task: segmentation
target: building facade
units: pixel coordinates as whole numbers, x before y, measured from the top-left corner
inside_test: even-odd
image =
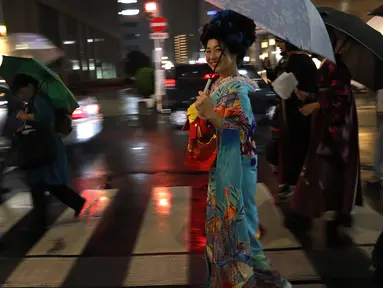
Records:
[[[120,29],[122,42],[121,46],[121,53],[124,58],[129,52],[136,51],[140,51],[146,55],[150,57],[153,49],[153,45],[149,38],[150,29],[149,26],[149,22],[146,16],[144,7],[146,2],[149,2],[145,0],[119,0],[118,7],[119,11],[119,22],[121,27]],[[118,0],[112,0],[117,2]]]
[[[175,64],[198,61],[198,58],[203,57],[203,52],[199,40],[200,30],[201,26],[209,21],[211,17],[218,9],[212,5],[203,0],[157,0],[156,3],[161,15],[168,19],[168,26],[169,38],[164,43],[164,62],[170,61]],[[153,49],[153,44],[149,37],[148,33],[150,33],[149,24],[145,17],[144,4],[150,0],[137,0],[136,4],[120,4],[126,7],[137,7],[140,11],[140,17],[127,16],[123,18],[124,42],[125,51],[135,50],[139,49],[150,57]],[[250,48],[248,57],[251,63],[261,68],[263,60],[268,57],[274,66],[279,61],[279,55],[278,50],[275,44],[275,37],[261,29],[257,29],[257,42]],[[315,5],[328,6],[350,13],[355,14],[367,21],[369,17],[367,13],[381,4],[378,0],[368,0],[364,1],[354,0],[313,0]],[[123,2],[135,2],[132,0],[117,0]]]
[[[67,83],[72,84],[86,80],[114,78],[119,75],[122,64],[120,53],[120,38],[118,16],[118,6],[116,2],[107,0],[4,0],[3,5],[4,20],[9,33],[37,33],[45,36],[57,46],[64,50],[66,56],[51,65],[54,70],[58,72]]]

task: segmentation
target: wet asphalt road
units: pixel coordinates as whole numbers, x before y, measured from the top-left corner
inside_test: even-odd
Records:
[[[26,283],[43,283],[52,287],[73,287],[166,286],[171,285],[176,287],[201,286],[204,278],[204,266],[202,258],[205,192],[201,189],[207,182],[207,175],[193,173],[183,168],[184,154],[187,138],[186,134],[169,126],[165,116],[140,122],[137,117],[116,115],[105,105],[104,110],[106,115],[104,130],[98,136],[86,143],[68,147],[68,158],[73,187],[88,199],[109,200],[110,204],[89,209],[90,216],[83,215],[86,230],[61,217],[67,213],[64,206],[54,201],[52,205],[50,218],[51,230],[44,234],[31,231],[31,218],[29,213],[8,230],[0,232],[0,283],[10,283],[17,287],[25,287]],[[382,219],[370,209],[358,212],[360,222],[349,238],[352,243],[348,248],[334,250],[324,247],[321,227],[316,229],[311,243],[293,236],[281,226],[280,215],[265,195],[259,202],[260,221],[266,226],[267,232],[263,243],[277,269],[298,287],[314,288],[325,287],[372,287],[370,281],[369,256],[377,236],[383,228]],[[359,110],[361,156],[364,168],[363,175],[365,179],[370,173],[373,156],[375,121],[374,110]],[[22,182],[22,173],[13,172],[7,175],[6,185],[14,190],[7,196],[12,199],[18,191],[29,191]],[[96,196],[88,192],[106,182],[119,191],[114,195]],[[32,280],[27,275],[36,275]]]

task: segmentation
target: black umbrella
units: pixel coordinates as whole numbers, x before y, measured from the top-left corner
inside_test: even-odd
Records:
[[[333,51],[342,55],[342,60],[349,69],[353,79],[358,82],[375,91],[383,88],[383,35],[365,23],[362,19],[355,15],[345,13],[335,9],[327,7],[317,7],[318,10],[322,17],[328,31],[330,35],[334,35],[337,40]]]
[[[368,15],[375,16],[383,16],[383,5],[380,6],[372,11],[368,13]]]

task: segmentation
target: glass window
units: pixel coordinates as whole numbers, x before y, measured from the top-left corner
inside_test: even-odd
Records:
[[[131,21],[128,21],[130,22],[125,22],[124,21],[123,26],[131,28],[137,27],[138,26],[138,22],[134,21],[135,22]]]

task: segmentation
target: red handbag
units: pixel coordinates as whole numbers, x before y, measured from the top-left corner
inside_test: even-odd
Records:
[[[191,170],[198,171],[209,171],[214,162],[216,158],[217,152],[217,147],[215,131],[212,125],[208,121],[198,118],[193,122],[187,121],[182,130],[188,131],[189,135],[188,144],[186,154],[185,167]]]

